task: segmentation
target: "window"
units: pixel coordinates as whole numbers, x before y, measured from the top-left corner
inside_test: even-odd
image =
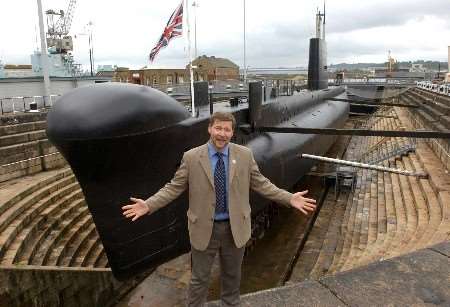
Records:
[[[184,77],[183,76],[179,76],[178,78],[178,82],[181,84],[184,83]]]
[[[173,76],[172,75],[168,75],[167,78],[167,84],[172,84],[173,82]]]
[[[154,86],[158,85],[158,83],[157,76],[153,76],[153,83],[152,81],[153,85]]]

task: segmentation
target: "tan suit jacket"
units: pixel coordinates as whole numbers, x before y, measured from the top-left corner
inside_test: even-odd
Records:
[[[176,172],[172,180],[155,194],[145,201],[151,213],[165,206],[175,199],[187,189],[189,189],[189,208],[187,213],[189,234],[191,245],[198,250],[205,250],[210,240],[213,228],[216,199],[213,174],[209,157],[207,143],[185,152],[179,168]],[[290,201],[292,194],[277,187],[261,174],[250,149],[230,142],[229,147],[229,168],[228,203],[230,223],[234,241],[237,247],[243,247],[249,239],[251,234],[251,209],[249,201],[249,193],[251,189],[271,200],[290,207]]]

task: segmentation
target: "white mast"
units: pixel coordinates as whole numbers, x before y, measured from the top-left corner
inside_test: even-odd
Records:
[[[244,26],[243,24],[244,30],[244,66],[244,70],[243,74],[244,84],[246,83],[247,75],[246,58],[246,0],[244,0]]]
[[[194,79],[192,61],[191,46],[190,37],[190,33],[189,12],[189,1],[185,0],[186,18],[187,29],[188,49],[189,66],[190,74],[190,81],[191,97],[191,101],[192,117],[196,116],[195,108],[194,95]]]
[[[41,46],[41,64],[43,69],[44,85],[45,96],[45,100],[49,99],[49,100],[51,104],[50,98],[50,94],[51,92],[50,87],[49,68],[49,64],[48,60],[45,33],[43,18],[42,9],[42,5],[41,0],[37,0],[38,9],[39,23],[40,30]]]
[[[198,2],[199,1],[194,1],[192,5],[194,8],[194,58],[195,60],[198,56],[197,51],[197,8],[199,7]]]

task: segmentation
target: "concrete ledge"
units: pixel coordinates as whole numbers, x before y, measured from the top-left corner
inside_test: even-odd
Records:
[[[286,286],[245,295],[241,297],[242,306],[429,306],[433,305],[442,306],[450,306],[450,242],[444,242],[435,246],[402,256],[374,263],[367,266],[343,272],[335,275],[322,278],[317,281],[307,281]],[[207,306],[221,306],[218,301],[207,303]]]

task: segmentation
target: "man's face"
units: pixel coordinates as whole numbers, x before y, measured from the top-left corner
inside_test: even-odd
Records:
[[[208,127],[208,131],[210,135],[210,139],[212,144],[214,145],[217,150],[221,151],[230,141],[233,135],[233,128],[232,121],[225,121],[215,120],[213,124],[209,126]]]

